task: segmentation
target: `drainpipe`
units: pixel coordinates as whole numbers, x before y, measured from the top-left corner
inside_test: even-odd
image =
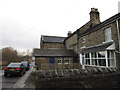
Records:
[[[118,38],[119,47],[119,51],[117,52],[120,52],[120,33],[118,20],[117,18],[116,22],[117,26]]]

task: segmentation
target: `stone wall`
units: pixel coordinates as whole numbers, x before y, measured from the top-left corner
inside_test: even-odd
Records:
[[[88,29],[90,28],[91,24],[90,20],[89,22],[88,22],[80,28],[79,29],[78,34],[82,34],[84,32]]]
[[[42,71],[36,71],[36,90],[40,89],[41,90],[45,88],[50,88],[48,89],[53,88],[120,88],[120,69],[118,68],[95,68],[93,69],[76,69],[64,70],[44,71],[40,70]]]
[[[75,48],[76,50],[77,40],[77,34],[75,34],[73,35],[66,40],[65,41],[65,45],[66,49],[72,49],[76,51]]]
[[[63,43],[42,43],[41,47],[42,45],[41,49],[48,49],[53,48],[51,49],[56,48],[61,48],[61,49],[65,48]]]
[[[101,43],[105,42],[105,38],[104,31],[106,28],[111,27],[112,29],[112,39],[115,41],[116,45],[116,49],[118,46],[118,39],[117,35],[118,37],[117,33],[116,24],[114,21],[113,23],[105,26],[95,31],[81,37],[80,36],[78,41],[79,51],[81,48],[82,38],[85,38],[86,43],[85,41],[85,46],[87,47],[103,44]]]
[[[36,61],[35,59],[37,65],[37,69],[40,70],[57,70],[70,69],[76,69],[80,68],[80,63],[79,62],[75,63],[73,63],[73,57],[54,57],[55,59],[55,63],[54,64],[50,64],[49,62],[49,58],[51,57],[36,57]],[[69,59],[70,60],[69,64],[65,64],[65,60],[66,60]],[[61,59],[62,61],[62,63],[60,64],[58,64],[58,59]]]

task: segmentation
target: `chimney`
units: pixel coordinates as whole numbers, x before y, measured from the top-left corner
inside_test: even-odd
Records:
[[[100,23],[100,19],[98,9],[96,8],[91,8],[90,17],[91,26],[94,26]]]
[[[70,36],[72,34],[71,30],[70,32],[69,30],[67,35]]]

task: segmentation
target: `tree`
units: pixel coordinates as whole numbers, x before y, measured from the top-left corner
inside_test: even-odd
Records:
[[[2,64],[5,65],[9,64],[11,62],[18,62],[19,61],[19,57],[16,50],[15,50],[11,47],[5,47],[7,48],[3,48],[2,51]]]

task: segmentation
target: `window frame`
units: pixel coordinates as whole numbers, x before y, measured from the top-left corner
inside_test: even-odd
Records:
[[[65,59],[64,62],[64,64],[70,64],[70,60],[71,59]],[[69,62],[65,62],[68,60]]]
[[[87,59],[85,53],[83,53],[80,55],[82,60],[81,61],[82,65],[92,66],[103,67],[115,67],[116,65],[115,53],[114,50],[106,50],[106,51],[92,52],[86,54],[89,54],[89,58],[88,56]],[[112,51],[114,55],[113,56],[112,58],[108,58],[108,51]],[[106,56],[102,57],[98,57],[98,53],[100,52],[104,52],[104,55]],[[109,60],[114,60],[111,62],[114,62],[113,66],[111,63],[109,66],[110,61],[109,63]],[[96,55],[96,57],[92,57],[92,53],[95,53]],[[88,59],[90,60],[89,63],[86,63]],[[82,58],[83,57],[85,58]],[[84,60],[83,61],[83,59],[84,59]],[[93,60],[94,60],[94,61],[93,62]],[[105,61],[102,61],[103,60]]]
[[[57,61],[58,64],[62,64],[62,59],[63,58],[58,58]],[[59,62],[60,60],[61,62]]]
[[[105,42],[113,41],[112,40],[112,28],[110,27],[104,29]],[[108,31],[107,32],[107,30],[108,30]],[[110,31],[109,32],[109,30],[110,30]]]

